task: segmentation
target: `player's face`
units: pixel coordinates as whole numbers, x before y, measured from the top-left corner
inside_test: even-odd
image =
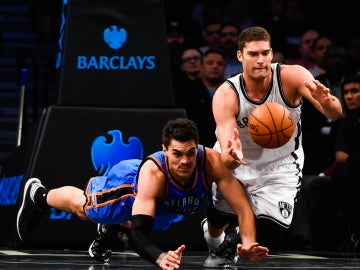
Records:
[[[347,108],[350,110],[360,109],[360,83],[353,82],[345,84],[343,88],[344,98]]]
[[[185,142],[181,142],[173,139],[167,149],[163,146],[163,151],[164,151],[168,161],[168,165],[172,176],[177,180],[186,182],[190,177],[194,170],[196,163],[197,147],[196,143],[192,140]]]
[[[272,50],[268,41],[250,41],[252,42],[247,42],[242,52],[238,50],[238,58],[242,63],[244,72],[247,76],[251,77],[256,80],[265,78],[270,75],[270,67],[273,55]]]

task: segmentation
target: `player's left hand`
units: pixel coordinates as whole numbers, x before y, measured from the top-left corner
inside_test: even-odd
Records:
[[[237,252],[240,258],[247,261],[252,262],[256,262],[261,260],[265,257],[268,256],[268,252],[269,252],[268,248],[261,246],[260,247],[258,243],[252,243],[252,244],[245,246],[241,244],[237,244]]]
[[[185,249],[185,245],[181,245],[174,251],[171,250],[167,252],[165,256],[162,258],[160,263],[159,266],[162,270],[171,270],[178,269],[180,266],[182,255],[182,254]]]
[[[334,96],[330,93],[330,89],[328,88],[317,80],[313,80],[312,83],[312,84],[306,81],[304,82],[306,87],[309,89],[312,96],[315,99],[321,104],[325,104],[331,101],[333,101],[335,100],[335,96]]]

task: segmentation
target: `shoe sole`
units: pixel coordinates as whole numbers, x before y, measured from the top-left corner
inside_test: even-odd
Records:
[[[22,211],[24,207],[26,195],[29,187],[31,183],[37,182],[41,184],[41,181],[39,179],[35,178],[30,178],[26,183],[23,192],[22,202],[20,207],[18,211],[17,218],[17,232],[19,237],[22,242],[23,240],[20,233],[19,226],[19,219],[21,215]]]

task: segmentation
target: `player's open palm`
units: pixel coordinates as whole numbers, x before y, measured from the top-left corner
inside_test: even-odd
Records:
[[[228,152],[231,157],[240,165],[242,164],[245,165],[246,163],[243,159],[242,145],[240,140],[239,138],[239,134],[237,128],[234,128],[233,130],[233,134],[232,138],[229,138],[228,147]]]
[[[161,269],[166,270],[171,270],[178,269],[180,266],[182,255],[182,254],[185,249],[185,245],[181,245],[174,251],[171,250],[167,252],[167,253],[162,259],[159,266],[160,266]]]
[[[258,245],[258,243],[254,243],[249,246],[247,246],[245,247],[244,245],[240,244],[237,245],[237,252],[240,258],[247,261],[252,262],[256,262],[262,260],[264,257],[268,256],[268,252],[269,252],[268,248],[261,246]]]

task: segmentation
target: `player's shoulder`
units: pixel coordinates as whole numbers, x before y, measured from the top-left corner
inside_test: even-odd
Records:
[[[222,83],[215,92],[214,96],[215,100],[217,98],[223,100],[226,96],[235,94],[234,93],[234,84],[230,84],[232,83],[230,81],[226,81]]]
[[[304,67],[298,64],[281,64],[280,67],[280,72],[293,73],[294,71],[303,72],[307,72],[307,69]],[[295,73],[294,75],[296,75]]]
[[[295,83],[295,84],[299,83],[303,84],[304,79],[305,80],[309,80],[313,79],[312,75],[311,74],[307,69],[300,65],[295,64],[293,65],[282,64],[281,66],[280,64],[280,75],[282,82],[286,84],[288,82],[292,83],[291,84]]]

